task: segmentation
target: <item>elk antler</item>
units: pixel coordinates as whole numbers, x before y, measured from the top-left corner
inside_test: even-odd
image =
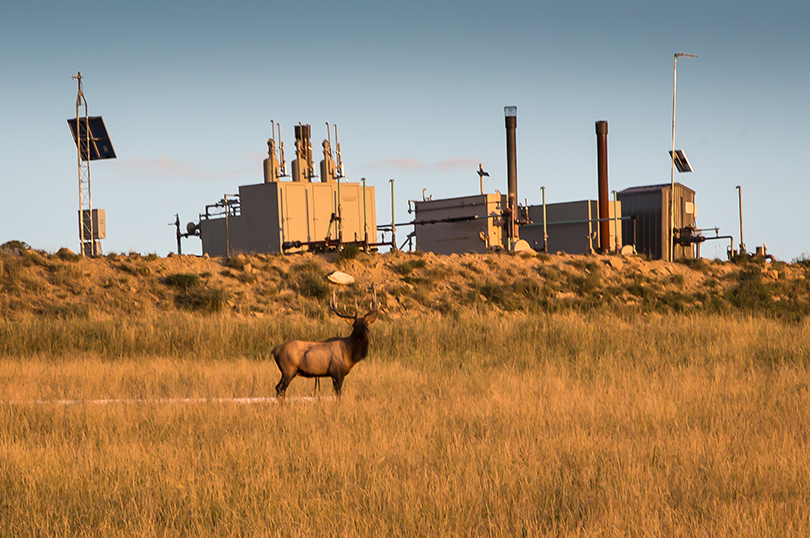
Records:
[[[357,313],[350,315],[342,312],[338,310],[336,298],[334,290],[333,295],[329,305],[330,310],[340,318],[355,321],[357,318]]]
[[[376,289],[372,287],[373,294],[373,298],[370,306],[371,310],[365,314],[364,318],[369,320],[373,320],[376,316],[379,310],[379,306],[377,300]]]

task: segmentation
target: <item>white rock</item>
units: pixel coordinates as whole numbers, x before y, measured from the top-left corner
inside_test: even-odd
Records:
[[[341,285],[348,285],[354,283],[355,279],[350,275],[339,271],[336,271],[327,276],[327,278],[330,282]]]

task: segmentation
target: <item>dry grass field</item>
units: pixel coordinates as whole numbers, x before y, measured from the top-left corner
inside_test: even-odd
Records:
[[[645,262],[625,261],[621,271],[594,259],[526,259],[503,257],[448,260],[405,256],[343,262],[315,257],[230,261],[132,257],[72,261],[48,254],[3,256],[0,339],[0,536],[808,536],[810,527],[810,324],[801,306],[807,300],[801,264],[786,264],[776,279],[745,276],[748,266],[670,267],[657,276]],[[356,268],[380,263],[377,283],[384,306],[382,319],[373,325],[370,355],[347,376],[342,400],[333,400],[328,382],[315,402],[295,399],[313,394],[313,380],[294,379],[286,403],[230,403],[216,398],[273,396],[278,373],[268,351],[285,338],[323,338],[348,332],[346,325],[328,317],[318,281],[301,273]],[[171,283],[177,274],[196,274],[203,282]],[[361,300],[366,293],[361,284],[341,296]],[[756,296],[735,304],[741,289]],[[665,303],[680,285],[680,302]],[[506,275],[496,286],[493,274]]]

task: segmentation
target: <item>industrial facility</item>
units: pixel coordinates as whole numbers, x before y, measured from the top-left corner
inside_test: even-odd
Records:
[[[688,259],[696,257],[696,246],[706,239],[696,227],[695,191],[673,180],[671,184],[640,186],[613,192],[611,201],[608,180],[607,121],[595,122],[597,158],[597,199],[545,204],[545,187],[542,205],[518,204],[517,145],[517,107],[505,107],[507,166],[507,194],[481,192],[473,195],[409,202],[409,214],[416,214],[411,222],[377,225],[375,187],[346,181],[336,125],[334,129],[335,153],[333,157],[330,127],[326,124],[327,137],[322,143],[322,158],[317,174],[313,159],[310,124],[295,125],[295,157],[288,175],[279,125],[277,147],[275,122],[264,165],[264,182],[240,187],[238,194],[224,195],[219,201],[206,206],[197,223],[190,223],[184,235],[201,237],[204,254],[227,257],[237,253],[279,253],[336,249],[352,244],[371,251],[383,246],[396,249],[396,227],[413,226],[406,243],[421,251],[448,254],[499,250],[553,252],[573,254],[638,252],[654,259]],[[671,154],[680,171],[692,171],[681,150]],[[479,166],[479,176],[489,175]],[[386,232],[390,232],[390,241],[385,241]]]
[[[326,249],[348,244],[360,245],[367,249],[381,246],[377,241],[376,208],[374,187],[344,181],[343,163],[335,125],[336,161],[332,154],[329,126],[327,122],[327,139],[323,141],[323,158],[320,162],[320,175],[316,174],[313,159],[310,125],[298,124],[295,128],[296,159],[291,163],[292,175],[287,175],[281,131],[278,126],[279,149],[277,153],[275,137],[268,140],[268,156],[264,161],[264,183],[240,186],[238,194],[226,195],[217,202],[207,205],[198,222],[189,224],[185,236],[198,235],[202,241],[203,253],[213,256],[228,256],[238,253],[276,253]],[[289,176],[290,181],[281,181]]]
[[[607,154],[608,124],[604,121],[596,121],[598,199],[535,205],[519,206],[517,190],[516,107],[505,107],[508,185],[508,194],[484,194],[463,197],[415,202],[416,218],[414,222],[417,249],[443,254],[473,252],[483,252],[494,249],[517,250],[531,249],[543,252],[563,252],[571,254],[638,252],[656,259],[665,259],[670,249],[670,185],[645,186],[626,189],[609,198]],[[674,259],[695,258],[695,245],[705,240],[695,228],[696,209],[694,191],[676,182],[673,223],[675,231]]]

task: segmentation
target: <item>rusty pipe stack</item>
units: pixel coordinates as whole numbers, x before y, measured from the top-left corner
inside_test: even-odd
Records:
[[[597,140],[598,201],[599,221],[599,249],[602,254],[607,254],[610,250],[609,192],[608,181],[607,146],[608,123],[605,121],[597,121],[595,125]]]
[[[516,139],[517,117],[516,118],[517,106],[508,106],[504,108],[505,114],[506,138],[507,162],[508,196],[508,206],[510,217],[509,230],[508,228],[510,242],[508,246],[510,250],[518,239],[517,220],[518,215],[517,172]]]

